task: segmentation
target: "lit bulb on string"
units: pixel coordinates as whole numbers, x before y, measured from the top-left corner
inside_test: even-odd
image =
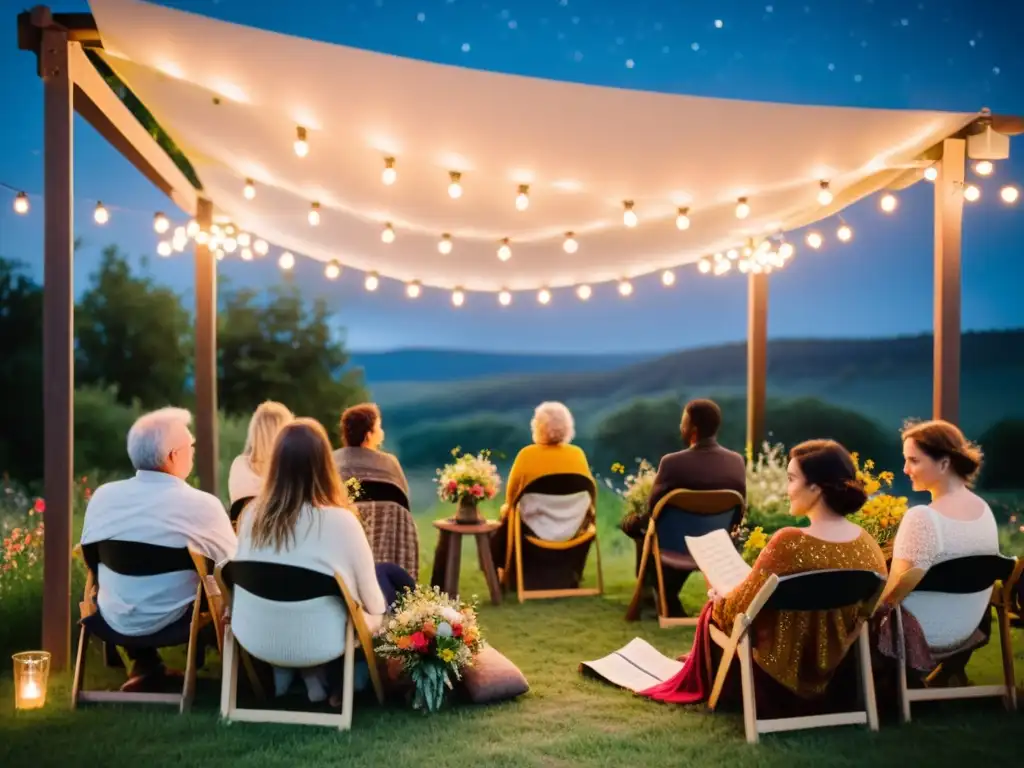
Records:
[[[307,156],[309,152],[309,147],[307,139],[307,132],[305,128],[301,126],[297,126],[296,131],[296,138],[293,145],[294,152],[298,157],[303,158]]]
[[[717,277],[728,273],[731,269],[731,263],[727,260],[721,260],[715,264],[714,269],[714,273]]]
[[[738,199],[735,211],[736,218],[740,219],[744,219],[748,217],[750,213],[750,206],[745,196]]]
[[[18,215],[24,215],[28,213],[30,207],[28,195],[22,191],[17,194],[14,200],[13,209]]]
[[[930,166],[924,170],[923,177],[928,181],[933,182],[937,180],[938,176],[938,169],[934,166]]]
[[[712,268],[712,265],[710,260],[706,258],[702,258],[698,263],[698,268],[701,273],[706,274],[710,272]]]
[[[223,231],[225,235],[229,236],[233,236],[236,232],[236,228],[231,224],[226,224]]]
[[[545,288],[540,290],[537,295],[537,299],[540,304],[544,305],[548,305],[551,300],[551,294],[549,290]]]
[[[845,243],[851,241],[853,234],[852,228],[844,222],[837,230],[836,236],[840,241]]]
[[[321,218],[319,210],[320,206],[318,202],[313,202],[307,218],[310,225],[315,226],[319,225]]]
[[[223,240],[221,247],[224,251],[229,254],[234,252],[237,248],[237,240],[232,237],[228,237]]]
[[[672,286],[675,282],[675,273],[671,270],[666,270],[662,272],[661,279],[662,284],[667,287]]]
[[[372,292],[377,290],[379,286],[379,275],[375,272],[369,272],[364,279],[364,286],[365,290]]]
[[[415,299],[421,295],[421,284],[417,281],[411,281],[406,286],[406,294],[408,298]]]
[[[246,247],[250,247],[252,242],[250,234],[246,232],[240,232],[237,236],[237,241],[239,246]]]
[[[809,247],[816,250],[820,248],[823,243],[823,237],[817,232],[812,231],[807,234],[805,241]]]
[[[453,199],[461,198],[463,191],[461,184],[461,172],[449,171],[450,183],[448,187],[448,194]]]
[[[745,259],[738,262],[738,267],[739,271],[743,274],[748,274],[751,270],[751,262]]]
[[[583,301],[587,301],[591,297],[592,293],[592,288],[588,285],[585,284],[577,286],[576,293],[579,299]]]
[[[573,254],[577,252],[579,246],[573,232],[567,232],[563,244],[563,250],[568,254]]]
[[[153,223],[154,231],[159,234],[166,233],[170,227],[170,222],[166,215],[161,212],[155,214]]]
[[[735,249],[729,249],[726,254],[727,258],[733,261],[737,260],[739,256],[739,252]]]
[[[623,205],[624,207],[623,222],[626,227],[633,228],[637,226],[638,222],[638,218],[636,213],[634,210],[634,205],[633,201],[624,201]]]
[[[266,240],[260,239],[256,239],[253,243],[253,249],[258,255],[263,256],[267,255],[269,251],[269,246]]]
[[[341,273],[341,267],[337,261],[330,261],[325,267],[324,273],[327,278],[331,280],[337,279]]]
[[[795,249],[793,245],[787,242],[783,242],[778,249],[778,254],[783,261],[790,259],[795,254]]]
[[[102,202],[97,202],[94,212],[94,220],[97,224],[102,225],[106,224],[109,220],[109,211],[103,206]]]
[[[243,196],[248,200],[253,200],[256,195],[256,190],[254,182],[252,179],[246,179],[245,184],[243,188]]]
[[[974,165],[974,172],[981,176],[988,176],[992,174],[994,169],[994,166],[992,162],[987,160],[981,160]]]
[[[438,251],[443,255],[447,255],[451,253],[453,249],[453,243],[449,234],[444,233],[438,243]]]
[[[381,180],[383,184],[389,186],[394,184],[397,179],[397,171],[395,167],[395,157],[386,157],[384,160],[385,166],[382,172]]]
[[[386,223],[381,233],[381,241],[386,244],[390,244],[394,242],[396,238],[396,234],[391,223]]]
[[[157,248],[157,253],[162,257],[169,257],[173,251],[172,244],[165,240],[163,240],[158,243]]]
[[[1000,192],[1000,196],[1003,201],[1008,204],[1015,204],[1019,198],[1019,190],[1014,186],[1008,185],[1001,188]]]
[[[509,238],[504,238],[501,242],[497,251],[497,257],[502,261],[508,261],[512,255]]]
[[[503,306],[510,306],[512,299],[512,294],[507,290],[503,290],[499,292],[498,299],[499,303]]]
[[[518,193],[515,200],[515,206],[518,211],[524,211],[528,209],[530,200],[529,199],[529,185],[525,184],[520,184],[518,188]]]
[[[245,261],[252,261],[254,257],[253,251],[248,247],[243,247],[240,251],[240,258]]]
[[[465,299],[465,295],[462,289],[457,288],[452,291],[451,300],[452,304],[456,307],[460,307],[464,305]]]
[[[193,219],[188,222],[186,226],[186,235],[189,237],[196,237],[200,230],[199,223]]]
[[[898,203],[896,196],[891,193],[887,193],[881,197],[879,203],[881,210],[886,213],[891,213],[896,210]]]
[[[677,229],[681,231],[687,230],[691,224],[690,218],[688,214],[690,208],[684,207],[678,208],[677,216],[675,221]]]
[[[217,261],[221,261],[225,258],[225,254],[224,250],[217,248],[219,249],[215,249],[214,254]]]
[[[826,180],[822,180],[820,183],[820,188],[817,195],[818,203],[822,206],[826,206],[832,203],[834,199],[834,195],[830,189],[830,183]]]
[[[981,195],[980,188],[972,184],[971,184],[964,187],[963,195],[966,200],[970,202],[975,202],[980,199]]]
[[[623,279],[618,284],[618,291],[621,296],[626,297],[632,295],[633,291],[633,287],[632,283],[628,280]]]
[[[287,271],[292,269],[295,265],[295,258],[292,253],[285,251],[279,257],[278,264],[281,269]]]
[[[203,230],[199,230],[195,236],[195,240],[197,244],[201,245],[205,245],[209,244],[210,240],[210,234]]]

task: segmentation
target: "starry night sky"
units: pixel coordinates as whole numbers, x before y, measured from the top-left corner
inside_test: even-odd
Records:
[[[308,0],[293,4],[256,0],[173,0],[162,4],[242,24],[409,57],[488,70],[608,86],[730,98],[852,106],[973,111],[986,106],[999,113],[1024,115],[1023,3],[1018,0],[704,0],[496,0]],[[543,309],[524,294],[507,310],[480,296],[453,310],[446,293],[428,290],[416,303],[403,298],[398,287],[366,295],[355,272],[325,287],[319,264],[300,258],[293,278],[309,296],[325,296],[337,308],[351,347],[364,351],[413,346],[520,351],[604,351],[665,350],[742,339],[745,334],[746,284],[740,275],[711,279],[684,267],[671,290],[661,286],[656,275],[636,281],[633,298],[621,299],[612,285],[598,287],[587,305],[565,298]],[[901,194],[896,215],[880,214],[875,199],[864,201],[844,214],[856,233],[850,245],[831,243],[817,253],[803,247],[786,270],[771,277],[770,334],[774,337],[880,336],[929,331],[932,317],[932,187],[924,182]],[[191,264],[187,258],[160,259],[154,255],[153,211],[170,209],[170,203],[80,119],[76,123],[76,233],[85,239],[76,261],[76,288],[81,289],[105,245],[116,242],[137,261],[148,253],[151,274],[191,299]],[[1010,209],[997,198],[1001,183],[1024,185],[1024,139],[1013,140],[1010,161],[998,164],[993,178],[981,180],[982,200],[965,206],[963,327],[976,329],[1024,326],[1019,262],[1024,254],[1024,203]],[[8,26],[0,52],[0,97],[7,108],[1,125],[0,181],[36,194],[42,190],[42,99],[33,57],[13,44],[17,0],[0,0],[0,23]],[[12,213],[13,194],[0,188],[0,254],[23,260],[41,279],[42,207],[38,196],[28,217]],[[221,276],[235,286],[267,286],[283,278],[271,258],[256,263],[224,262]],[[111,223],[100,229],[90,215],[98,198],[111,208]],[[88,10],[82,2],[54,2],[54,11]]]

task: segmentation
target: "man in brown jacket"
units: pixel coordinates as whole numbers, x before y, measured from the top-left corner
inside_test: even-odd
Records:
[[[651,492],[647,514],[623,519],[621,529],[636,541],[636,567],[638,571],[643,544],[651,513],[660,499],[673,490],[734,490],[746,497],[746,471],[744,458],[740,454],[718,445],[717,438],[722,419],[720,407],[711,400],[699,399],[688,402],[684,409],[680,427],[683,440],[688,447],[684,450],[666,455],[661,459]],[[678,594],[690,572],[665,568],[664,573],[669,616],[685,616]]]

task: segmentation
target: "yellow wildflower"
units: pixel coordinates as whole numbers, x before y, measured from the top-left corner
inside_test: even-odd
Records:
[[[455,657],[454,651],[448,648],[444,648],[440,653],[440,657],[443,662],[448,663],[452,662]]]

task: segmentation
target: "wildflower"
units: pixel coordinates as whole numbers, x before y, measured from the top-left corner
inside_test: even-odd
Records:
[[[34,503],[33,508],[34,512],[41,514],[45,512],[46,505],[45,504],[45,500],[42,498],[37,498]]]

